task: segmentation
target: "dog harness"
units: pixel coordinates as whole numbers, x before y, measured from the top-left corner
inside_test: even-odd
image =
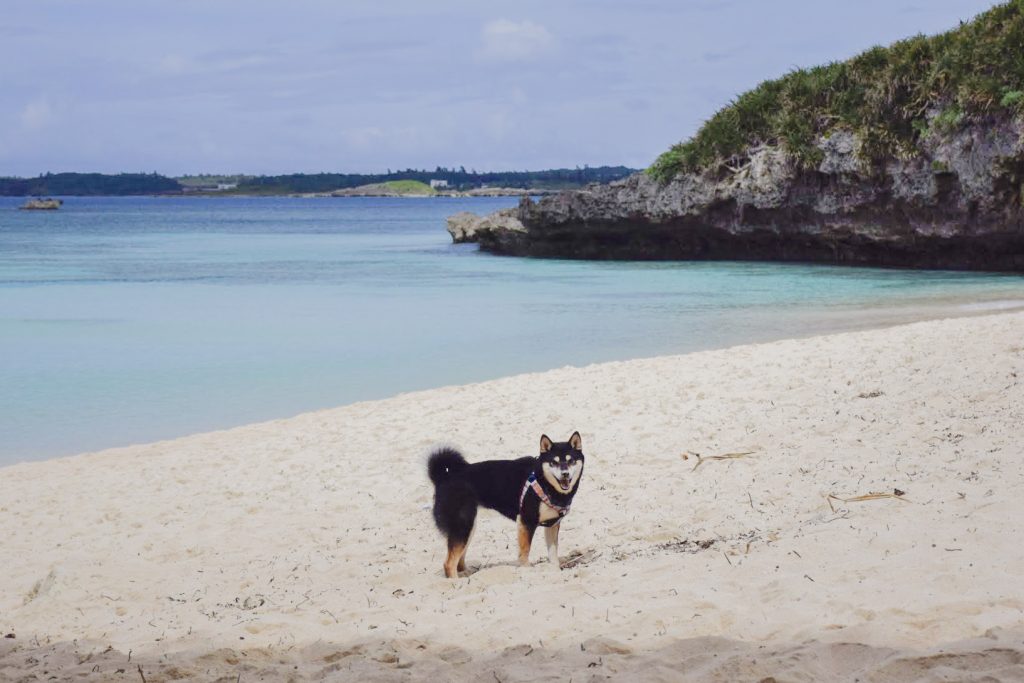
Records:
[[[527,491],[528,491],[531,487],[540,500],[558,513],[558,517],[542,522],[538,522],[539,526],[549,527],[559,522],[570,512],[570,505],[562,506],[554,504],[543,490],[543,488],[537,480],[534,472],[531,472],[528,477],[524,485],[520,498],[519,508],[521,515]]]

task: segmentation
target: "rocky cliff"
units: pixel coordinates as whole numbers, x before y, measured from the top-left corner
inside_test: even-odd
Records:
[[[948,135],[935,134],[923,139],[920,154],[907,159],[891,159],[880,168],[867,166],[857,156],[859,141],[853,133],[839,132],[817,141],[823,157],[816,168],[800,169],[782,148],[765,146],[752,150],[745,164],[722,173],[682,173],[664,185],[644,172],[610,185],[563,193],[534,202],[523,199],[514,222],[509,215],[482,220],[463,241],[478,241],[482,249],[503,254],[546,257],[605,259],[738,259],[800,261],[866,265],[1024,271],[1024,125],[1006,118],[970,125]]]

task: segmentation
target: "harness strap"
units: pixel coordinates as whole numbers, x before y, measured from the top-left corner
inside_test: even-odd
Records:
[[[559,521],[567,515],[570,510],[570,506],[560,506],[553,503],[545,492],[540,484],[537,480],[534,472],[531,472],[526,481],[520,496],[519,506],[520,514],[522,514],[523,506],[527,492],[531,487],[540,500],[558,513],[558,518],[544,522],[538,522],[542,526],[552,526],[555,522]]]

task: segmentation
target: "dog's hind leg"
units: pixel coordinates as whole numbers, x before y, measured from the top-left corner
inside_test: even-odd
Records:
[[[458,510],[458,514],[452,516],[448,536],[448,553],[444,566],[446,578],[457,578],[459,570],[464,570],[464,555],[474,527],[477,510],[475,501],[464,500]]]
[[[459,570],[464,568],[463,556],[475,523],[477,511],[477,501],[473,491],[466,482],[455,481],[441,484],[435,492],[434,511],[435,522],[447,539],[447,556],[443,566],[446,578],[457,578]]]
[[[448,553],[444,565],[444,570],[446,578],[457,578],[459,569],[465,552],[466,546],[465,541],[459,541],[449,538],[448,543]]]
[[[458,571],[465,571],[465,553],[475,525],[476,508],[474,506],[466,511],[469,520],[463,519],[465,523],[451,533],[448,538],[448,553],[444,565],[445,576],[449,578],[458,578]]]
[[[560,522],[545,528],[545,538],[549,563],[560,570],[560,565],[558,557],[558,542],[560,526]]]
[[[529,566],[529,555],[532,543],[533,536],[536,529],[536,525],[529,525],[523,522],[521,516],[517,521],[519,552],[519,564],[522,566]]]
[[[473,535],[475,531],[475,521],[474,524],[470,531],[463,550],[463,553],[458,561],[457,570],[461,572],[466,571],[465,558],[469,543],[472,539]]]

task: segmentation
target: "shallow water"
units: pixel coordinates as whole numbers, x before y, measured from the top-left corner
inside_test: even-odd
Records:
[[[674,353],[935,316],[1015,307],[1024,302],[1024,280],[1015,276],[739,263],[605,263],[501,258],[478,253],[473,245],[451,245],[443,218],[460,210],[484,212],[515,204],[516,199],[238,198],[68,198],[59,212],[19,212],[20,198],[0,198],[0,464],[178,436],[413,390],[562,366]]]

